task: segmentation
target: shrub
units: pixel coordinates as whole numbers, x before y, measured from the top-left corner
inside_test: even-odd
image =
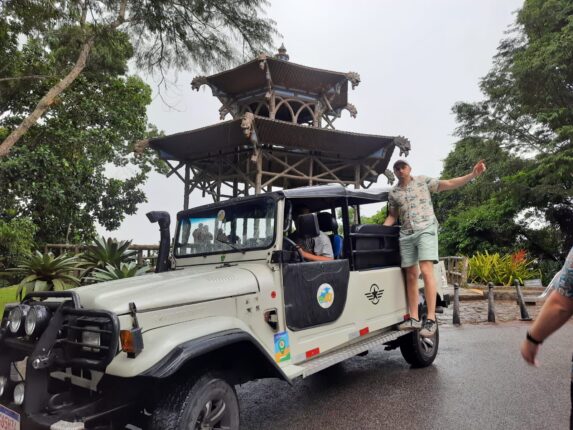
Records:
[[[87,278],[94,282],[104,282],[138,276],[145,274],[151,270],[149,266],[139,267],[137,266],[136,262],[131,262],[127,263],[121,263],[119,268],[108,264],[104,269],[98,268],[94,269],[91,277]]]
[[[56,257],[51,253],[43,254],[38,251],[23,260],[15,267],[8,270],[25,277],[19,283],[17,289],[17,296],[21,299],[27,292],[36,291],[43,291],[64,290],[79,285],[79,279],[72,274],[75,271],[79,271],[81,262],[78,257],[65,254],[60,255]]]
[[[120,241],[111,238],[105,239],[103,236],[98,238],[90,245],[86,249],[82,256],[82,260],[85,262],[85,266],[89,269],[98,268],[103,269],[110,265],[119,268],[121,263],[124,263],[128,262],[134,258],[136,251],[130,250],[128,249],[131,244],[131,241]]]
[[[487,251],[483,253],[478,253],[469,259],[469,270],[468,277],[472,283],[486,283],[491,282],[497,285],[512,285],[516,278],[522,285],[524,280],[534,278],[540,276],[539,271],[532,268],[533,260],[528,260],[524,250],[520,250],[514,253],[502,256],[498,253],[490,254]]]

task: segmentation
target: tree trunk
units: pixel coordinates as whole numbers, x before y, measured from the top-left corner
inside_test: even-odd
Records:
[[[68,74],[49,90],[45,96],[41,99],[32,113],[27,117],[21,123],[0,145],[0,157],[8,156],[11,148],[28,130],[32,126],[38,121],[49,108],[54,101],[56,97],[69,87],[83,70],[85,68],[87,60],[94,43],[93,37],[90,37],[83,45],[77,60],[74,66]]]

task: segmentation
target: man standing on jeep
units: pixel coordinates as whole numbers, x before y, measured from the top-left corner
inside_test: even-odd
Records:
[[[455,189],[466,184],[483,173],[486,169],[484,160],[480,160],[474,167],[471,173],[464,176],[446,180],[441,180],[424,176],[411,176],[411,167],[406,160],[399,160],[394,163],[393,170],[399,182],[389,193],[389,213],[383,225],[392,226],[399,220],[401,225],[399,242],[400,246],[401,266],[406,272],[407,296],[410,319],[399,325],[399,330],[410,330],[421,329],[420,335],[424,337],[431,337],[436,331],[436,281],[434,275],[433,264],[438,263],[438,245],[437,220],[435,216],[431,199],[431,193]],[[418,265],[424,281],[427,306],[427,319],[423,326],[418,315]]]

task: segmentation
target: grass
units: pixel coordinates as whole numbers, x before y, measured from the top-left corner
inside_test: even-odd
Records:
[[[3,316],[4,306],[5,304],[17,301],[16,295],[17,287],[7,287],[5,288],[0,288],[0,318],[2,314]]]

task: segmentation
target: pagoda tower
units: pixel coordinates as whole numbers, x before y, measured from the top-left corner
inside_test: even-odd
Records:
[[[184,209],[189,208],[189,194],[195,190],[211,195],[215,201],[230,197],[245,196],[271,190],[275,187],[284,189],[310,185],[333,183],[366,188],[376,182],[380,174],[386,174],[390,183],[395,179],[387,167],[395,147],[399,147],[401,154],[409,155],[410,143],[406,138],[353,133],[336,130],[333,124],[345,109],[355,118],[358,110],[348,102],[348,86],[355,88],[360,82],[359,74],[352,72],[342,73],[308,67],[290,62],[286,49],[283,44],[274,56],[260,55],[255,59],[230,70],[209,76],[198,76],[191,82],[192,90],[207,85],[222,104],[219,112],[222,122],[206,127],[140,142],[136,147],[137,152],[148,146],[156,150],[172,169],[168,175],[176,174],[184,183]]]

